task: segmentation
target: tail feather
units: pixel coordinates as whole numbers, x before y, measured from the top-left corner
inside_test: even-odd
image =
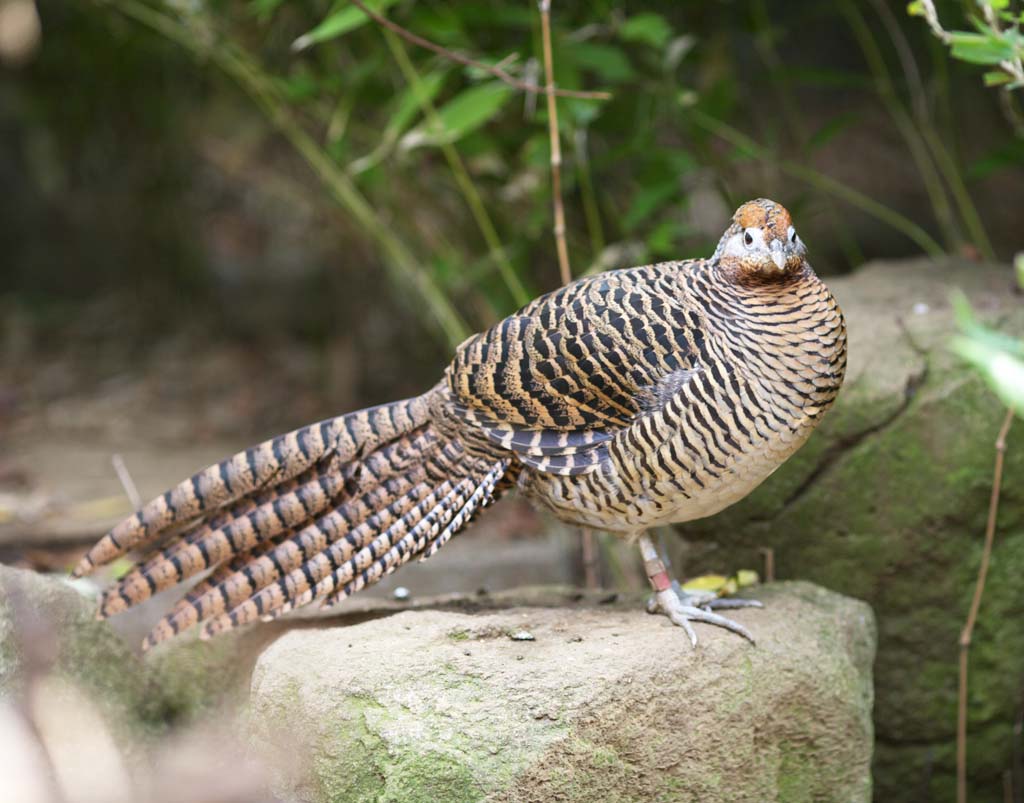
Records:
[[[441,495],[448,493],[451,483],[445,480],[404,513],[385,524],[390,517],[390,510],[384,515],[376,514],[342,538],[330,544],[323,550],[307,560],[298,568],[291,571],[243,601],[227,613],[221,615],[207,623],[202,632],[202,636],[209,637],[229,629],[253,622],[279,611],[283,613],[305,604],[312,598],[306,596],[318,583],[357,554],[381,532],[406,531],[436,506]]]
[[[461,507],[455,507],[456,502],[445,511],[458,510],[444,525],[441,531],[431,542],[421,538],[410,541],[411,533],[393,545],[370,566],[327,597],[324,602],[324,607],[329,607],[368,586],[375,584],[417,555],[424,561],[435,554],[481,510],[492,502],[496,485],[508,470],[509,460],[504,460],[496,463],[476,486],[469,480],[464,481],[461,489],[471,491]]]
[[[453,485],[446,481],[436,489],[432,497],[433,503],[423,515],[399,522],[376,536],[372,541],[330,572],[312,587],[295,596],[273,611],[264,612],[264,616],[273,618],[327,596],[351,583],[358,581],[360,589],[367,583],[369,572],[378,561],[384,569],[404,562],[435,536],[448,518],[462,505],[472,488],[471,480],[463,479]]]
[[[423,477],[422,470],[388,481],[359,498],[345,504],[232,571],[204,590],[191,601],[180,606],[161,621],[147,638],[144,647],[148,648],[198,623],[228,611],[268,585],[284,573],[291,571],[341,537],[359,540],[376,527],[384,526],[406,513],[428,490],[416,477]]]
[[[432,433],[420,431],[412,437],[405,436],[387,445],[360,462],[346,465],[339,469],[321,472],[305,483],[290,482],[279,492],[268,492],[266,501],[236,516],[229,516],[225,523],[183,546],[173,545],[162,558],[152,561],[148,569],[130,572],[104,599],[100,614],[107,616],[118,613],[158,592],[231,559],[235,555],[288,530],[300,527],[329,508],[341,495],[374,486],[387,476],[406,470],[436,438]]]
[[[219,509],[270,484],[287,481],[328,457],[336,457],[340,462],[347,463],[429,420],[429,406],[424,396],[325,420],[265,441],[201,471],[151,501],[133,515],[117,525],[86,554],[72,572],[75,577],[83,576],[132,549],[151,541],[170,528]]]
[[[226,507],[208,519],[195,522],[178,537],[164,547],[154,549],[151,554],[144,556],[133,571],[147,573],[165,559],[181,551],[187,546],[194,544],[207,535],[281,494],[287,493],[332,469],[332,465],[325,467],[319,466],[312,468],[292,479],[269,488],[261,490]]]
[[[200,472],[150,503],[111,530],[76,566],[78,576],[132,549],[142,554],[137,566],[102,596],[100,617],[116,614],[164,589],[200,574],[199,581],[156,626],[144,642],[145,649],[200,623],[202,638],[260,619],[273,618],[315,601],[331,604],[375,582],[413,558],[433,555],[515,479],[516,456],[484,457],[494,446],[453,438],[431,420],[431,409],[443,388],[417,398],[334,418],[272,439]]]

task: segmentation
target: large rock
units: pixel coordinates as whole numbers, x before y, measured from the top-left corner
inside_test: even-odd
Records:
[[[991,482],[994,441],[1004,410],[982,382],[947,350],[948,339],[955,330],[949,303],[950,287],[962,287],[980,314],[1012,333],[1024,331],[1024,309],[1008,269],[954,261],[919,261],[871,265],[854,275],[830,282],[847,316],[850,339],[849,373],[837,405],[805,448],[750,497],[717,517],[681,527],[690,544],[675,543],[675,559],[687,574],[759,563],[758,547],[773,546],[779,577],[807,579],[870,602],[879,618],[879,649],[876,667],[876,789],[879,800],[953,800],[954,790],[958,636],[967,612],[980,557]],[[1019,425],[1009,438],[1001,509],[992,565],[971,654],[969,764],[975,800],[1002,800],[1001,776],[1010,764],[1012,730],[1020,703],[1021,661],[1024,654],[1024,596],[1020,592],[1024,558],[1024,426]]]
[[[190,724],[211,712],[227,712],[242,703],[255,653],[281,629],[247,631],[210,643],[199,643],[193,636],[180,639],[145,659],[106,622],[95,620],[96,597],[82,593],[64,579],[0,565],[0,698],[18,698],[23,692],[28,673],[52,676],[78,690],[94,704],[125,750],[130,754],[167,730],[168,725]]]
[[[261,655],[254,670],[250,703],[254,744],[269,755],[292,757],[292,769],[279,773],[274,792],[286,801],[620,801],[689,800],[714,801],[868,801],[871,793],[873,617],[867,605],[804,583],[787,583],[759,590],[767,609],[739,611],[735,616],[758,635],[757,648],[725,631],[697,625],[702,644],[694,652],[683,632],[663,617],[647,615],[636,606],[516,607],[470,613],[448,610],[414,610],[341,628],[296,629],[276,641]]]

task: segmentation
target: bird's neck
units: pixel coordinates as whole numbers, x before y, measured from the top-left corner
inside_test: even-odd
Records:
[[[689,279],[691,297],[703,308],[710,341],[729,364],[740,366],[747,377],[758,384],[778,386],[784,389],[784,395],[794,395],[794,402],[827,408],[838,391],[845,368],[846,343],[843,317],[831,293],[810,267],[775,281],[743,284],[721,281],[710,265],[707,271]],[[790,391],[795,387],[803,389],[799,394]]]

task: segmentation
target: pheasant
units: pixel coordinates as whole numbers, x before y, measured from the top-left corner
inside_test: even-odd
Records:
[[[740,206],[710,259],[668,262],[585,277],[537,299],[488,330],[463,342],[440,382],[421,396],[331,418],[255,445],[186,479],[117,525],[89,550],[72,572],[77,578],[133,550],[143,559],[101,596],[99,617],[115,615],[161,591],[207,572],[154,628],[144,649],[199,623],[204,638],[316,602],[327,607],[374,583],[413,558],[429,559],[493,500],[514,488],[564,521],[614,533],[638,541],[656,607],[698,643],[691,621],[718,625],[750,638],[745,628],[713,610],[745,603],[684,594],[673,581],[646,531],[653,526],[710,516],[748,495],[804,443],[832,404],[842,383],[846,357],[845,324],[836,300],[812,269],[786,209],[760,198]]]

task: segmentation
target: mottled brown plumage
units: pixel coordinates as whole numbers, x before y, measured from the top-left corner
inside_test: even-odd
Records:
[[[196,474],[119,524],[90,550],[74,572],[80,576],[130,551],[144,552],[139,565],[103,595],[101,616],[119,612],[163,589],[212,569],[153,631],[147,646],[201,622],[205,636],[315,602],[332,604],[389,573],[413,557],[430,557],[494,498],[513,486],[565,521],[636,537],[653,525],[707,517],[745,496],[800,447],[831,405],[842,383],[846,352],[845,327],[835,300],[810,267],[786,209],[762,199],[741,206],[712,258],[620,270],[582,279],[536,301],[460,346],[442,381],[422,396],[323,421],[265,442]],[[661,608],[694,637],[688,621],[701,620],[747,632],[687,597],[678,603],[667,588],[667,575],[644,536],[640,541]],[[170,545],[153,551],[157,542],[178,528]]]

